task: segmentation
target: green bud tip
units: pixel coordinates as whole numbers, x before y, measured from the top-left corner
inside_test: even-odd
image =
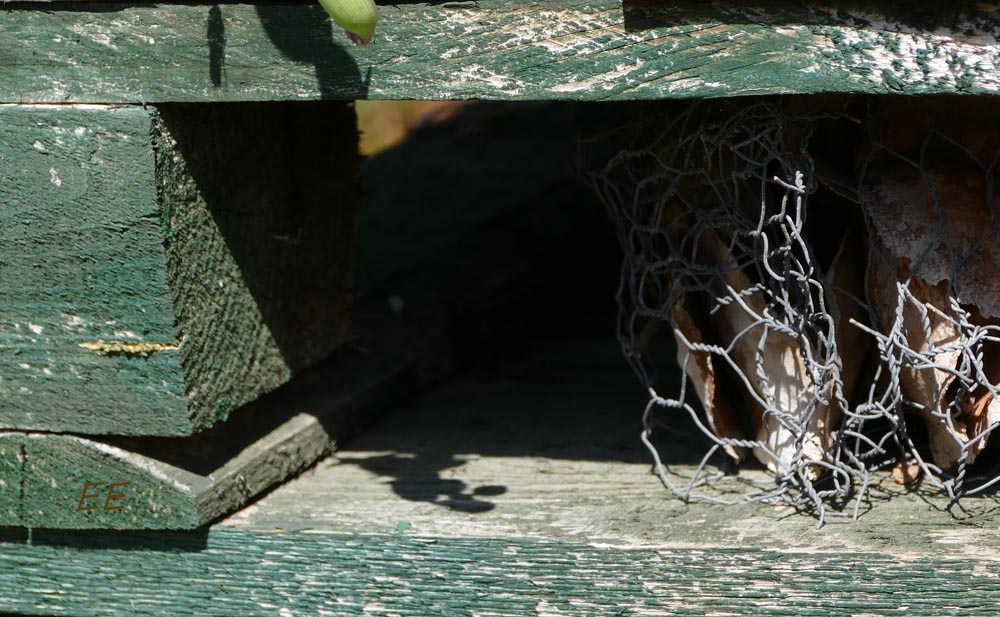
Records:
[[[360,45],[366,45],[373,40],[377,21],[377,9],[373,0],[319,0],[321,4],[335,22],[344,29],[351,41]]]

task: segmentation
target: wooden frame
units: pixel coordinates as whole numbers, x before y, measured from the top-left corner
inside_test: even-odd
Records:
[[[465,344],[489,338],[462,319],[471,313],[480,327],[496,316],[470,310],[502,292],[522,298],[568,246],[579,246],[582,227],[551,225],[563,235],[529,234],[519,225],[532,217],[565,222],[573,197],[499,226],[490,219],[467,231],[469,245],[494,248],[465,261],[466,275],[440,287],[461,243],[429,257],[425,275],[380,280],[361,307],[379,341],[377,362],[346,346],[281,390],[257,401],[211,432],[191,435],[291,377],[284,373],[214,416],[204,408],[191,425],[157,432],[188,437],[101,437],[35,432],[39,429],[109,432],[112,415],[100,426],[26,425],[0,433],[0,526],[0,610],[29,614],[323,614],[602,614],[873,612],[909,608],[934,613],[970,606],[992,615],[1000,597],[997,534],[956,524],[940,502],[900,494],[885,518],[813,531],[814,520],[768,506],[743,505],[727,510],[668,501],[642,463],[589,464],[558,455],[558,443],[535,457],[455,464],[443,480],[473,484],[475,475],[493,475],[487,486],[516,483],[519,475],[546,479],[505,503],[510,508],[486,517],[432,503],[401,503],[392,482],[327,464],[221,523],[207,524],[309,465],[387,405],[449,372]],[[51,127],[91,113],[83,128],[132,119],[124,133],[142,143],[122,148],[148,160],[130,171],[149,204],[162,197],[155,183],[151,134],[160,105],[192,104],[191,112],[218,118],[224,103],[246,103],[295,115],[307,102],[345,111],[341,100],[390,98],[602,101],[834,92],[1000,95],[1000,9],[992,2],[960,9],[884,1],[834,7],[788,0],[663,3],[641,0],[489,0],[385,5],[374,45],[347,47],[320,8],[310,3],[155,4],[80,0],[0,0],[0,118],[39,116]],[[214,121],[187,128],[190,147],[210,154],[212,139],[242,137],[234,152],[255,147],[252,118],[243,117],[221,131]],[[553,429],[568,444],[597,429],[601,441],[618,436],[606,421],[545,427],[523,413],[509,427],[524,431]],[[0,123],[1,150],[41,157],[29,123]],[[53,176],[36,158],[42,179],[0,189],[29,200]],[[130,348],[97,338],[82,350],[126,361]],[[437,473],[436,462],[394,460],[389,474]],[[397,296],[423,308],[399,318]],[[357,155],[346,142],[335,146],[334,161]],[[350,382],[329,389],[326,381],[346,374]],[[351,482],[370,482],[370,494],[358,494]],[[156,247],[158,230],[143,237],[143,247]],[[500,272],[494,279],[475,275],[483,268]],[[621,439],[637,437],[638,418]],[[157,288],[164,299],[172,289],[168,281]],[[175,350],[136,347],[137,354]]]

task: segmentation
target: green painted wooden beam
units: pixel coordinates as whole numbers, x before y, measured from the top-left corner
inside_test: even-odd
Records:
[[[865,3],[860,8],[828,7],[789,1],[664,3],[622,0],[481,0],[477,2],[409,3],[383,6],[376,42],[366,47],[352,47],[317,4],[170,4],[146,5],[76,2],[7,4],[3,10],[0,35],[0,102],[132,102],[387,98],[448,99],[548,99],[613,100],[826,92],[995,94],[1000,91],[999,11],[993,4],[968,5],[963,10],[892,1]]]
[[[127,536],[36,533],[31,544],[9,533],[0,547],[0,587],[19,591],[0,596],[0,609],[17,614],[76,615],[168,614],[175,615],[366,615],[374,613],[420,617],[431,615],[551,616],[560,615],[782,615],[792,617],[838,615],[995,615],[1000,598],[1000,566],[993,562],[942,555],[909,556],[861,548],[845,552],[830,549],[805,552],[758,546],[731,548],[650,545],[628,546],[595,544],[582,539],[424,537],[335,533],[317,529],[303,532],[214,530],[203,534],[140,534]]]
[[[344,103],[188,105],[154,107],[83,105],[0,105],[0,428],[101,434],[187,435],[212,425],[236,408],[283,384],[296,372],[324,357],[346,337],[356,206],[359,192],[355,126],[352,112]]]

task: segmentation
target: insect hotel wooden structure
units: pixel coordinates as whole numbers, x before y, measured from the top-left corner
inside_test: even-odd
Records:
[[[995,186],[1000,164],[1000,9],[996,4],[531,0],[383,4],[375,42],[351,47],[320,6],[308,2],[158,3],[22,0],[0,6],[0,612],[37,615],[204,614],[577,615],[996,612],[1000,553],[990,472],[972,482],[1000,418],[997,339]],[[566,101],[566,105],[481,106],[458,135],[428,129],[422,140],[362,163],[350,101],[360,99]],[[617,334],[644,387],[638,387],[615,346],[612,310],[588,322],[587,303],[606,307],[611,293],[586,292],[583,283],[619,256],[594,249],[609,224],[598,200],[613,214],[625,254]],[[441,382],[498,344],[513,314],[549,319],[487,378],[475,373]],[[703,474],[709,465],[749,466],[750,485]],[[665,361],[681,394],[665,391],[652,366]],[[745,195],[782,206],[747,217]],[[344,446],[343,440],[392,408],[395,413]],[[702,429],[653,441],[691,418]],[[684,499],[672,499],[649,471],[652,452],[661,481]]]

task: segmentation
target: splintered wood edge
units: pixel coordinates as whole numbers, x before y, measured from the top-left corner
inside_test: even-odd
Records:
[[[1000,10],[984,4],[966,13],[880,6],[845,9],[774,0],[747,5],[694,2],[664,5],[617,0],[484,0],[477,2],[383,5],[375,43],[362,47],[351,45],[318,4],[100,4],[84,2],[8,4],[0,21],[0,40],[18,40],[18,45],[7,46],[0,72],[0,102],[138,102],[339,99],[517,99],[618,100],[831,92],[1000,94],[1000,54],[995,33],[1000,25]]]

